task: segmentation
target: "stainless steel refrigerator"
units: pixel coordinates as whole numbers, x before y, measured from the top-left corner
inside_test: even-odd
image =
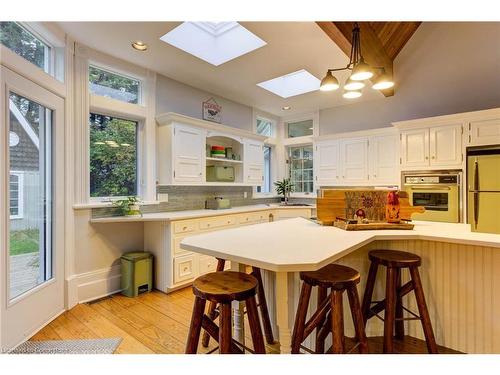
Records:
[[[472,231],[490,233],[496,233],[500,234],[500,145],[493,147],[472,148],[467,150],[467,164],[468,194],[467,207],[468,221],[471,225]]]

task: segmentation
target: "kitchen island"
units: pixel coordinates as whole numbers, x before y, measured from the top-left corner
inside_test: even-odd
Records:
[[[373,248],[396,249],[416,253],[422,257],[421,272],[428,305],[438,344],[460,351],[472,353],[500,353],[500,272],[500,235],[471,232],[469,225],[428,222],[416,222],[413,230],[354,231],[350,232],[332,227],[322,226],[301,217],[278,222],[260,224],[187,237],[179,244],[182,249],[229,260],[234,270],[244,270],[246,265],[259,267],[266,270],[265,291],[270,307],[270,316],[275,319],[281,353],[290,353],[291,334],[295,312],[298,301],[300,283],[298,271],[315,270],[333,262],[349,265],[361,273],[360,293],[364,288],[369,266],[367,252]],[[242,310],[238,305],[234,307],[235,335],[239,340],[243,339]],[[373,318],[366,327],[368,336],[381,335],[383,325]],[[406,321],[407,332],[412,336],[422,338],[420,326],[412,321]],[[379,277],[374,294],[376,299],[384,294],[382,282]],[[415,311],[415,303],[412,296],[406,296],[403,303]],[[350,321],[346,318],[347,332],[352,332]],[[316,302],[313,297],[310,305],[315,306]],[[403,279],[409,276],[403,272]]]

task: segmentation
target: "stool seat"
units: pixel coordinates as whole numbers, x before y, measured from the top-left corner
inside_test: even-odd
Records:
[[[316,271],[305,271],[300,273],[300,278],[311,286],[317,286],[336,289],[338,290],[345,289],[352,285],[360,282],[360,275],[358,271],[346,266],[335,264],[330,264]]]
[[[413,266],[417,267],[421,265],[421,259],[418,255],[411,253],[402,251],[392,250],[373,250],[368,253],[370,261],[378,263],[383,265],[387,267],[396,267],[401,268]]]
[[[220,303],[234,301],[232,300],[243,301],[252,296],[255,296],[258,283],[257,279],[251,275],[243,273],[230,271],[209,273],[199,277],[193,282],[193,292],[195,296],[211,301]]]

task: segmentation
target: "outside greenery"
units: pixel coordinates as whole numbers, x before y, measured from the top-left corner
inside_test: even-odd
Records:
[[[138,103],[140,81],[120,75],[92,66],[89,66],[89,82],[97,86],[91,86],[91,91],[98,95],[105,96],[131,103]],[[103,90],[98,86],[111,89],[112,90]]]
[[[126,196],[132,196],[137,194],[137,144],[136,140],[137,134],[137,122],[96,114],[90,114],[90,191],[91,197]]]
[[[10,231],[10,255],[17,255],[30,253],[39,251],[39,229],[27,229],[25,230]]]
[[[41,68],[44,69],[47,50],[47,46],[35,37],[29,32],[21,26],[15,22],[0,22],[0,43],[4,45],[19,55]]]

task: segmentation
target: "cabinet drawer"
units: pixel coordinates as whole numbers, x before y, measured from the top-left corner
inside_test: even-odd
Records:
[[[214,272],[216,271],[217,263],[218,263],[217,259],[211,256],[205,255],[201,255],[199,258],[199,274],[202,275],[207,273]]]
[[[189,280],[195,278],[198,274],[198,265],[196,261],[197,256],[193,254],[174,258],[174,283],[177,283],[183,281]]]
[[[236,224],[236,220],[235,217],[227,216],[223,216],[221,217],[213,218],[201,221],[200,222],[199,224],[200,230],[206,230],[218,228],[227,226],[231,226]]]
[[[198,223],[194,221],[182,221],[178,222],[174,222],[173,225],[173,229],[175,234],[192,232],[197,230],[197,225]]]
[[[192,252],[185,250],[180,247],[180,244],[183,239],[187,237],[188,236],[183,236],[185,237],[180,237],[174,238],[173,243],[173,250],[174,256],[192,254]]]
[[[252,213],[243,215],[239,217],[239,224],[246,224],[262,222],[267,222],[269,219],[269,212],[264,212],[260,213]]]

